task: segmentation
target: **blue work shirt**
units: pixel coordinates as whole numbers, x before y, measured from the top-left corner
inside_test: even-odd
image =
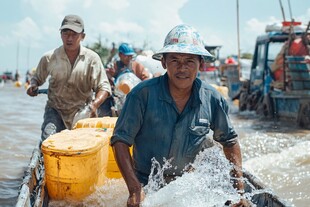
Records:
[[[179,113],[175,103],[169,91],[167,74],[159,77],[144,81],[139,84],[127,95],[125,104],[117,121],[111,141],[111,145],[119,141],[133,147],[133,153],[134,167],[137,175],[142,174],[149,175],[151,170],[151,159],[155,158],[159,163],[163,164],[163,158],[169,159],[173,158],[171,163],[174,167],[166,171],[165,174],[170,175],[181,175],[183,170],[186,165],[194,161],[195,156],[203,149],[213,145],[213,141],[211,137],[207,136],[210,130],[213,130],[213,139],[224,145],[229,145],[234,144],[237,140],[237,135],[231,124],[228,114],[228,105],[225,99],[213,87],[197,78],[194,82],[191,95],[183,111]]]

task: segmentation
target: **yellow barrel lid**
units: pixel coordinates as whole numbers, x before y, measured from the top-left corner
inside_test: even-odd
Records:
[[[114,128],[117,120],[117,117],[112,117],[106,116],[104,117],[92,118],[88,118],[82,119],[78,121],[77,122],[73,128],[73,129],[80,128]]]
[[[107,133],[105,129],[95,128],[80,128],[72,130],[64,130],[58,133],[52,135],[42,142],[42,146],[41,147],[43,154],[48,154],[55,153],[59,155],[83,155],[90,154],[96,152],[105,145],[109,145],[109,133]]]

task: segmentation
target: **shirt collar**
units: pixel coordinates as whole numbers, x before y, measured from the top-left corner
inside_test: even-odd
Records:
[[[159,100],[167,101],[169,103],[173,103],[173,100],[169,90],[168,81],[168,76],[166,72],[163,76],[160,76],[160,87]],[[189,104],[193,107],[194,107],[201,104],[202,103],[200,97],[199,92],[200,94],[200,88],[202,87],[202,83],[200,79],[196,78],[194,81],[192,89],[192,93],[190,99],[188,100],[192,103]]]
[[[79,56],[85,56],[86,52],[86,48],[84,46],[80,45],[80,49],[78,57]],[[64,46],[61,46],[60,53],[61,57],[66,57],[66,55],[65,51]]]

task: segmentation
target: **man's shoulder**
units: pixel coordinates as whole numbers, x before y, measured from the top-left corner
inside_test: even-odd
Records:
[[[60,47],[51,49],[51,50],[44,52],[41,58],[41,61],[50,61],[57,58],[57,57],[61,57],[62,55],[61,47],[62,49],[61,45]]]
[[[144,69],[144,65],[139,62],[135,60],[132,61],[132,66],[133,68]]]
[[[96,59],[100,59],[100,56],[93,50],[89,48],[82,46],[81,47],[81,55],[85,55],[87,57]]]
[[[219,98],[221,97],[221,93],[218,91],[217,86],[213,85],[210,84],[205,82],[206,81],[201,81],[201,87],[200,87],[201,89],[199,90],[202,90],[207,93],[210,94],[212,94],[212,96]]]

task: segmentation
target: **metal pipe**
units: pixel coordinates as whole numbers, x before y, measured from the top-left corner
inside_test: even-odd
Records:
[[[241,70],[240,67],[241,67],[240,63],[241,65],[240,60],[240,42],[239,27],[239,0],[237,0],[236,4],[237,2],[237,37],[238,53],[238,71],[239,77],[240,79],[240,74]]]
[[[283,18],[283,21],[286,21],[285,17],[284,8],[283,10],[282,0],[279,0],[279,2],[282,14]]]
[[[290,0],[288,0],[288,2],[290,14],[291,21],[293,21],[293,19],[291,7]]]

